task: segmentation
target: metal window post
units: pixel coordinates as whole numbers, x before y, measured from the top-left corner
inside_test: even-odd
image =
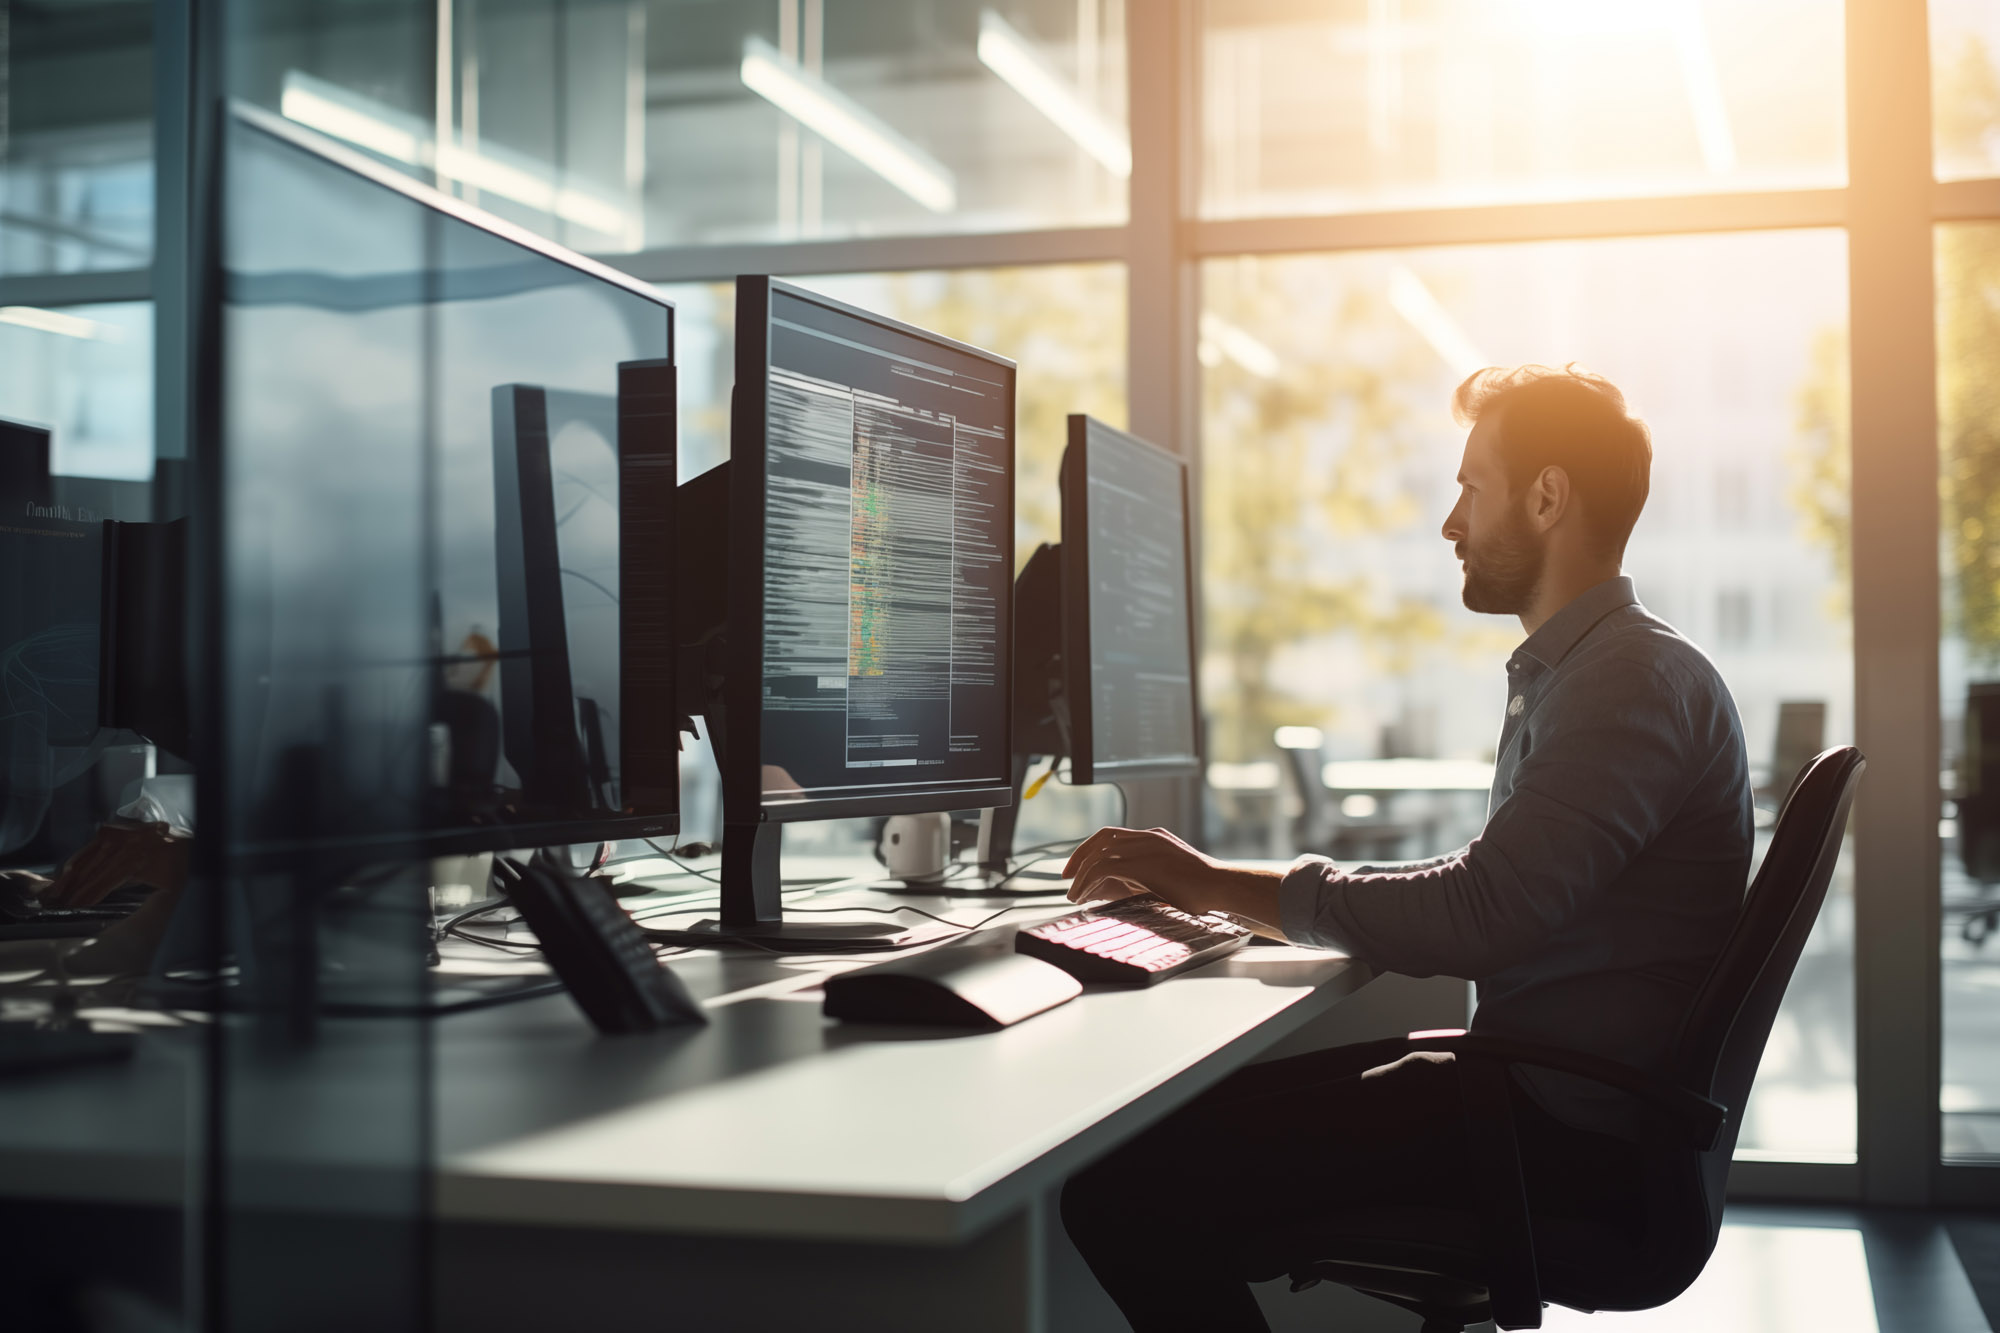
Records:
[[[1855,864],[1858,1139],[1862,1197],[1871,1203],[1927,1203],[1939,1147],[1940,982],[1938,881],[1939,737],[1938,465],[1928,24],[1925,5],[1907,0],[1849,0],[1846,6],[1852,427],[1852,556],[1856,737],[1871,766],[1854,811]]]
[[[1194,568],[1200,569],[1201,460],[1198,422],[1199,382],[1195,357],[1199,299],[1195,263],[1184,242],[1184,221],[1192,211],[1195,0],[1169,0],[1130,6],[1127,27],[1129,119],[1133,158],[1127,231],[1128,411],[1132,431],[1190,459]],[[1166,826],[1199,837],[1202,781],[1198,778],[1134,782],[1128,788],[1127,822],[1136,827]],[[1200,585],[1197,580],[1195,612],[1199,639]]]

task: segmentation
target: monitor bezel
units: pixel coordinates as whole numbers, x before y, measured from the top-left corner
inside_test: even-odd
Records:
[[[1013,804],[1010,738],[997,748],[992,779],[967,780],[929,791],[769,800],[762,789],[762,717],[766,445],[773,294],[779,294],[983,361],[1005,373],[1010,400],[1018,391],[1018,366],[1008,358],[765,275],[742,275],[736,281],[736,374],[731,413],[731,508],[729,529],[730,675],[724,692],[728,716],[727,753],[722,763],[725,818],[732,822],[787,822],[934,812]],[[1002,527],[1007,575],[1006,616],[1001,654],[1002,738],[1013,735],[1012,642],[1016,612],[1013,596],[1015,548],[1015,460],[1010,446]],[[1018,445],[1011,413],[1009,446]]]
[[[1070,782],[1077,785],[1134,779],[1200,776],[1203,758],[1189,465],[1183,458],[1144,439],[1081,413],[1068,417],[1068,438],[1061,468],[1061,540],[1063,677],[1069,718]],[[1186,759],[1151,759],[1099,762],[1094,755],[1094,698],[1091,688],[1091,587],[1089,571],[1089,443],[1096,432],[1139,447],[1174,465],[1179,475],[1184,558],[1183,585],[1187,599],[1188,656],[1193,757]]]
[[[197,634],[194,650],[211,684],[197,689],[191,703],[207,720],[201,745],[210,761],[197,763],[202,807],[218,813],[216,847],[223,862],[240,871],[281,868],[309,856],[317,864],[355,865],[394,859],[470,854],[583,843],[679,836],[682,795],[676,782],[672,810],[591,818],[453,827],[434,831],[415,829],[285,840],[238,841],[228,823],[229,797],[225,737],[227,706],[219,692],[225,656],[220,628],[227,605],[225,514],[227,463],[219,447],[198,458],[194,496],[197,514],[207,513],[191,546],[191,572],[212,611],[210,628]],[[649,302],[665,315],[666,363],[678,362],[676,304],[646,283],[426,185],[339,142],[247,102],[229,98],[221,109],[212,191],[205,203],[212,235],[200,260],[201,314],[196,336],[197,381],[194,417],[204,439],[223,439],[226,368],[228,130],[235,126],[258,132],[443,216]],[[678,667],[671,654],[663,667],[670,684]],[[677,428],[671,448],[678,457]]]

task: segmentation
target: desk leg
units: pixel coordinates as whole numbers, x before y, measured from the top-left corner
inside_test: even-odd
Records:
[[[707,1333],[769,1333],[773,1330],[811,1329],[818,1333],[1047,1333],[1049,1206],[1038,1202],[962,1246],[942,1247],[815,1242],[477,1224],[441,1224],[437,1240],[437,1328],[443,1333],[537,1333],[572,1328],[601,1333],[658,1333],[695,1328]]]

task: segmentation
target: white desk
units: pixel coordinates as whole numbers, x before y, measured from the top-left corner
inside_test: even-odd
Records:
[[[454,1018],[438,1047],[439,1213],[447,1218],[941,1244],[964,1240],[1335,1003],[1370,975],[1345,959],[1295,948],[1256,948],[1151,989],[1093,988],[1077,1000],[1010,1028],[985,1033],[840,1025],[821,1017],[819,979],[840,964],[703,956],[676,965],[709,1008],[708,1028],[608,1041],[593,1037],[563,996]],[[1011,948],[1011,926],[980,947]]]
[[[819,1013],[819,983],[828,972],[866,962],[699,955],[674,964],[710,1012],[707,1028],[611,1041],[595,1039],[562,997],[452,1019],[439,1052],[441,1279],[444,1328],[527,1329],[559,1316],[594,1329],[642,1328],[658,1300],[693,1328],[1042,1329],[1052,1194],[1067,1175],[1214,1083],[1367,982],[1370,971],[1339,956],[1284,947],[1257,947],[1147,990],[1092,986],[1078,1000],[1005,1030],[977,1033],[833,1024]],[[900,901],[974,921],[1002,902],[838,894],[826,901]],[[538,1304],[511,1275],[526,1265],[571,1276],[560,1304]],[[1009,948],[1014,925],[1068,908],[1054,903],[1006,916],[978,947]]]
[[[668,1310],[686,1328],[1042,1328],[1050,1196],[1064,1177],[1242,1065],[1367,982],[1369,971],[1338,956],[1285,947],[1259,947],[1149,989],[1094,987],[1072,1003],[995,1033],[840,1025],[821,1016],[819,982],[831,972],[870,961],[701,953],[672,960],[711,1018],[708,1026],[639,1037],[598,1038],[565,995],[438,1019],[432,1043],[441,1328],[656,1328]],[[168,1203],[185,1175],[187,1121],[159,1114],[191,1080],[187,1034],[167,1034],[135,1063],[0,1087],[0,1192]],[[1007,901],[924,898],[850,891],[813,899],[813,906],[908,903],[974,922]],[[363,1021],[328,1025],[322,1059],[374,1060]],[[977,947],[1010,948],[1014,925],[1069,909],[1050,901],[1005,915]],[[365,1159],[292,1163],[303,1173],[367,1171]],[[385,1163],[402,1150],[393,1107],[383,1114]],[[300,1108],[313,1118],[367,1116],[366,1106]],[[137,1082],[151,1086],[152,1097],[121,1098]],[[143,1123],[112,1124],[143,1104]]]

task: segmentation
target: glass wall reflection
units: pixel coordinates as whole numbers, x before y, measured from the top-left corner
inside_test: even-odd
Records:
[[[1202,678],[1211,719],[1211,834],[1230,855],[1287,856],[1306,849],[1356,861],[1422,857],[1460,847],[1482,827],[1507,656],[1521,636],[1517,624],[1462,609],[1459,571],[1437,529],[1452,502],[1465,431],[1450,419],[1451,390],[1479,365],[1579,361],[1617,382],[1655,433],[1652,492],[1625,561],[1645,604],[1699,644],[1719,665],[1743,716],[1764,825],[1798,764],[1852,735],[1851,629],[1848,611],[1845,238],[1833,231],[1213,260],[1203,270],[1206,646]],[[1744,1153],[1851,1160],[1855,1148],[1851,880],[1844,863],[1770,1041],[1740,1143]]]
[[[241,85],[254,100],[577,249],[600,254],[699,243],[1011,229],[1123,221],[1131,166],[1125,107],[1125,0],[937,0],[915,5],[829,6],[824,0],[780,0],[764,5],[456,1],[436,10],[447,59],[432,66],[427,32],[409,32],[431,9],[337,11],[288,0],[258,17]]]
[[[146,268],[151,261],[153,213],[152,5],[118,2],[88,5],[12,5],[0,10],[0,276]]]
[[[215,1010],[223,1105],[217,1131],[222,1291],[243,1327],[363,1327],[424,1327],[433,1134],[430,1048],[451,1012],[550,987],[546,969],[503,948],[475,948],[443,927],[464,909],[491,901],[493,853],[610,838],[618,820],[672,833],[671,810],[641,809],[620,727],[634,688],[619,632],[621,499],[629,450],[672,442],[621,430],[621,367],[671,355],[671,309],[642,288],[581,268],[450,213],[399,177],[330,157],[274,116],[229,125],[218,508],[221,524],[218,772],[207,775],[222,874],[199,887],[211,932],[206,960],[170,931],[154,969],[162,988]]]

